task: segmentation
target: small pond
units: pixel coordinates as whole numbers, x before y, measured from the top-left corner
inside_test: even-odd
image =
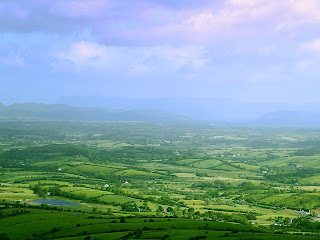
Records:
[[[39,200],[31,201],[32,203],[43,204],[58,206],[67,206],[71,207],[76,206],[82,206],[79,204],[67,201],[52,199],[43,199]]]

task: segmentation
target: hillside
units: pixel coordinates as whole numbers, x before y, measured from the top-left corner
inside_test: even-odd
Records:
[[[307,111],[274,111],[276,112],[272,112],[265,114],[259,118],[256,122],[257,124],[262,125],[281,125],[302,126],[315,125],[319,125],[320,123],[320,114],[318,113],[311,112]]]
[[[240,240],[259,239],[264,240],[319,239],[320,235],[320,137],[318,128],[300,128],[268,127],[242,128],[208,125],[173,125],[138,122],[38,121],[11,121],[0,121],[0,240],[50,240],[54,239],[67,240],[110,240],[133,239],[174,240],[219,239]]]
[[[5,119],[21,119],[52,120],[69,120],[92,121],[139,121],[148,122],[171,123],[184,123],[193,121],[189,118],[172,114],[164,111],[140,110],[111,110],[103,108],[75,107],[63,104],[49,104],[27,103],[17,104],[13,104],[9,106],[0,105],[0,118]]]

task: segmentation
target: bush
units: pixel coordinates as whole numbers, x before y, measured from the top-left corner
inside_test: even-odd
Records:
[[[207,236],[199,236],[195,237],[189,238],[189,240],[194,240],[207,239]]]
[[[10,239],[6,234],[0,233],[0,240],[10,240]]]

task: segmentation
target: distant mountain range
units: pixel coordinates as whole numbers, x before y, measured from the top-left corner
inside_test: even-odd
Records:
[[[0,103],[0,119],[21,119],[32,120],[30,119],[39,120],[67,120],[100,121],[140,121],[147,122],[170,123],[188,123],[194,121],[190,118],[189,118],[161,111],[149,110],[112,110],[103,108],[83,107],[78,107],[61,104],[52,104],[30,103],[21,103],[17,104],[13,104],[7,107]]]
[[[261,117],[256,121],[255,120],[255,124],[262,125],[279,125],[284,126],[282,125],[297,126],[308,126],[312,125],[316,126],[320,126],[320,113],[311,112],[305,111],[274,111],[276,112],[271,112],[266,114]]]
[[[120,110],[100,107],[86,107],[72,106],[64,104],[21,103],[18,103],[7,106],[0,104],[0,119],[42,120],[68,120],[91,121],[137,121],[157,123],[186,123],[184,124],[199,123],[240,124],[259,126],[312,126],[320,126],[320,113],[309,111],[288,110],[280,111],[273,111],[258,115],[257,112],[251,115],[245,119],[242,114],[237,118],[236,114],[232,112],[232,119],[228,114],[223,115],[221,109],[217,110],[218,114],[214,113],[214,107],[207,104],[208,117],[203,116],[204,108],[198,109],[199,114],[194,110],[192,115],[192,111],[200,102],[195,102],[184,105],[180,102],[173,106],[169,106],[171,101],[167,101],[168,107],[175,108],[180,104],[185,108],[172,114],[173,108],[170,112],[159,110],[150,110],[142,109],[134,110],[129,108]],[[188,109],[190,112],[186,111],[187,118],[181,113]],[[229,106],[229,110],[225,108],[224,112],[230,112],[231,106]],[[231,108],[237,113],[240,109]],[[228,103],[222,106],[227,107]],[[152,107],[152,105],[149,106],[145,105],[145,107]],[[224,115],[225,120],[222,119]],[[203,120],[198,120],[202,118]]]
[[[199,119],[215,123],[247,124],[270,125],[280,125],[284,124],[297,125],[303,125],[318,124],[319,114],[314,113],[320,113],[320,104],[312,103],[295,104],[283,103],[257,102],[246,102],[234,99],[212,98],[186,98],[136,99],[115,98],[92,96],[71,96],[67,97],[61,97],[57,103],[63,103],[75,106],[98,107],[104,107],[110,109],[140,110],[151,109],[162,111],[189,117],[193,119]]]

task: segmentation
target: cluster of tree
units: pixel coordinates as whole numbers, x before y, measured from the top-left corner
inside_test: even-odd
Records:
[[[7,212],[3,213],[5,212],[0,211],[0,219],[3,218],[5,218],[15,216],[26,214],[31,212],[27,210],[22,210],[22,209],[20,210],[16,209],[18,210],[14,210],[9,213]]]
[[[294,184],[298,183],[301,178],[305,178],[318,175],[320,174],[320,170],[319,168],[301,167],[295,167],[297,166],[292,164],[285,168],[281,167],[277,168],[273,168],[273,171],[265,174],[264,177],[268,180],[272,182],[278,182],[288,184]],[[318,185],[316,182],[312,185]]]
[[[0,233],[0,240],[10,240],[10,238],[6,235],[8,234]]]
[[[320,231],[320,223],[318,222],[312,222],[310,217],[301,217],[293,219],[291,226],[291,228],[298,229],[300,229],[304,231],[312,231],[310,232]]]
[[[208,211],[208,212],[203,213],[202,216],[204,218],[208,218],[214,221],[221,221],[234,222],[244,224],[248,224],[250,223],[248,217],[250,218],[253,218],[253,216],[248,214],[239,214],[235,213],[231,214],[226,214],[219,212]],[[254,219],[250,219],[252,220]]]
[[[82,145],[64,144],[50,144],[52,145],[39,146],[41,147],[36,146],[28,147],[24,149],[11,149],[7,151],[3,151],[0,155],[0,163],[2,167],[22,167],[21,163],[25,164],[24,166],[28,167],[30,164],[41,161],[44,159],[50,160],[51,158],[55,158],[58,156],[69,156],[67,157],[85,156],[91,159],[95,159],[99,158],[100,153],[96,150],[87,147]]]
[[[290,155],[294,156],[312,156],[320,154],[320,149],[318,148],[305,148],[297,150]]]
[[[239,197],[234,198],[234,200],[244,200],[249,203],[253,204],[257,204],[262,206],[266,208],[270,207],[275,209],[284,207],[297,210],[303,209],[306,211],[320,207],[320,204],[318,200],[314,195],[306,194],[304,193],[309,193],[314,191],[308,191],[294,188],[284,189],[277,189],[271,188],[261,195],[261,193],[257,194],[251,193],[253,194],[245,196],[240,194]],[[285,193],[295,193],[290,196],[283,196],[283,199],[279,198],[274,200],[270,200],[267,202],[263,200],[274,195],[284,194]]]
[[[244,213],[246,214],[237,213],[227,214],[219,212],[213,211],[209,211],[202,213],[199,212],[201,211],[195,211],[195,209],[193,208],[188,208],[182,209],[178,207],[173,208],[173,207],[168,206],[166,210],[161,206],[159,206],[156,212],[159,213],[165,213],[170,214],[174,217],[180,218],[197,219],[203,219],[217,221],[221,221],[234,222],[244,224],[249,224],[249,220],[256,220],[256,214],[252,213]]]
[[[58,181],[74,183],[82,182],[84,181],[83,178],[82,178],[75,176],[66,176],[65,174],[61,173],[54,173],[54,175],[49,175],[48,177],[48,173],[42,173],[43,177],[30,177],[24,176],[26,177],[21,177],[13,182],[14,183],[22,183],[34,181],[42,181],[46,180]],[[91,181],[86,179],[86,183],[89,184],[94,184],[97,182]]]
[[[151,194],[152,190],[145,189],[143,190],[139,193],[131,193],[127,192],[122,189],[118,187],[111,187],[107,190],[119,195],[120,195],[143,200],[165,205],[181,206],[187,206],[183,203],[185,202],[180,201],[177,199],[170,198],[170,196],[166,195],[165,195],[159,191],[154,190],[153,194],[154,193],[161,194],[163,195],[159,198],[154,197],[152,196],[148,197],[144,197],[143,194],[147,196],[146,192]],[[146,188],[146,185],[144,184],[140,185],[143,186]],[[136,185],[134,185],[135,187],[136,189]],[[137,185],[138,187],[140,186],[138,185]]]
[[[165,160],[169,162],[174,162],[178,160],[190,157],[189,155],[179,154],[181,155],[174,154],[174,150],[170,148],[164,147],[157,147],[143,146],[139,147],[135,146],[127,146],[121,148],[121,152],[119,154],[119,149],[114,149],[101,151],[110,161],[114,161],[127,164],[136,165],[138,159],[139,160],[158,160],[160,159]]]
[[[284,231],[296,231],[298,230],[304,232],[320,232],[320,222],[314,221],[312,217],[308,216],[304,217],[300,217],[293,219],[286,218],[280,217],[278,219],[274,219],[277,224],[269,226],[271,227],[278,230],[280,229]]]
[[[84,202],[93,203],[106,204],[106,203],[111,205],[118,206],[121,204],[114,202],[106,202],[98,199],[99,196],[95,197],[88,197],[84,194],[77,194],[70,192],[63,191],[57,186],[47,187],[40,184],[42,183],[38,183],[37,185],[31,187],[31,188],[35,194],[37,194],[41,197],[47,197],[49,192],[50,194],[50,196],[59,196],[67,198],[76,200],[80,200]]]
[[[139,239],[139,238],[141,235],[142,234],[142,230],[139,228],[135,230],[131,232],[130,232],[124,236],[119,239],[121,239],[125,240],[130,238],[131,239]]]
[[[123,211],[132,212],[147,212],[151,211],[150,207],[148,206],[147,202],[144,202],[142,206],[138,206],[135,202],[127,202],[120,205],[121,206],[121,210]]]

